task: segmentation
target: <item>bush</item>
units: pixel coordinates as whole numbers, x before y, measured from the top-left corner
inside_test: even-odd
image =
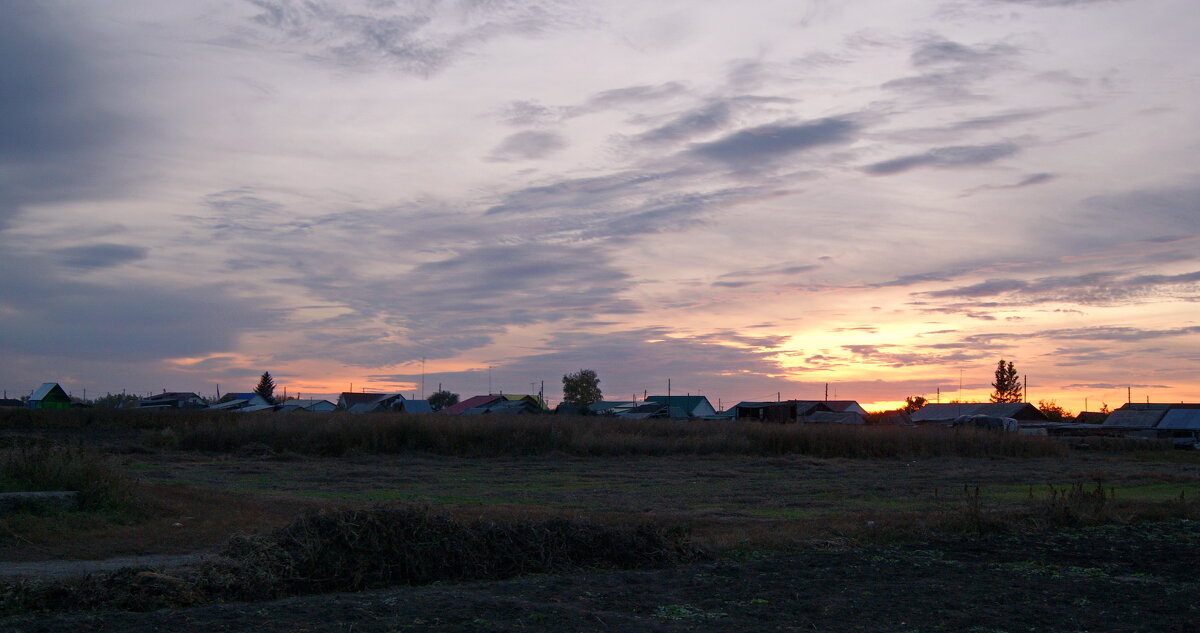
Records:
[[[704,554],[690,542],[685,531],[648,525],[614,526],[561,518],[536,521],[506,522],[477,521],[464,523],[419,507],[370,509],[311,514],[267,535],[235,537],[228,542],[220,556],[184,574],[173,576],[147,569],[127,569],[56,583],[20,582],[0,586],[0,611],[106,608],[149,610],[217,600],[259,600],[324,591],[351,591],[390,585],[507,578],[522,574],[563,572],[583,568],[636,568],[657,567],[699,560]]]

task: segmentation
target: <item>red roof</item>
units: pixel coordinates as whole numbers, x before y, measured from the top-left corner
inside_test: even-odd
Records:
[[[500,395],[478,395],[457,403],[448,407],[443,408],[440,412],[452,415],[457,415],[469,409],[503,399],[505,398]]]

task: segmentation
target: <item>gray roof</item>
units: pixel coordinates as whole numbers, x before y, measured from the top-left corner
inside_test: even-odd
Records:
[[[327,400],[321,399],[290,399],[279,405],[278,410],[283,411],[288,411],[303,410],[310,411],[316,409],[325,409],[332,410],[336,408],[335,404]]]
[[[1200,431],[1200,409],[1173,409],[1166,412],[1156,427],[1158,429]]]
[[[856,412],[852,411],[816,411],[799,418],[802,422],[821,423],[854,424],[856,425],[864,424],[864,418]]]
[[[1122,408],[1111,412],[1104,422],[1103,426],[1155,427],[1167,411],[1163,409]]]
[[[910,415],[913,422],[946,421],[952,420],[962,415],[985,415],[995,417],[1005,417],[1017,419],[1026,419],[1045,420],[1044,416],[1031,403],[938,403],[928,404]]]
[[[413,399],[408,399],[403,401],[403,412],[416,414],[419,413],[431,413],[433,412],[427,400]]]

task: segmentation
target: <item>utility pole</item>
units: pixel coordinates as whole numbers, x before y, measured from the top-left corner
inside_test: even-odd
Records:
[[[425,358],[426,357],[422,356],[421,361],[421,398],[424,399],[425,397]]]

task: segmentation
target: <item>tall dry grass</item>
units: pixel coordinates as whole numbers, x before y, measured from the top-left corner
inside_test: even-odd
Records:
[[[232,452],[249,445],[264,445],[276,451],[322,456],[416,453],[471,457],[519,456],[557,453],[580,456],[687,455],[802,455],[833,458],[921,458],[945,456],[980,457],[1065,457],[1068,447],[1051,438],[1003,434],[971,429],[917,428],[796,424],[786,425],[715,421],[622,420],[607,418],[551,416],[475,416],[471,417],[378,415],[298,414],[241,415],[173,420],[161,429],[146,432],[145,441],[161,448],[222,452]]]
[[[80,510],[125,514],[137,514],[140,509],[135,483],[104,456],[77,445],[64,445],[51,442],[18,442],[0,450],[0,489],[7,488],[11,491],[78,491]]]

